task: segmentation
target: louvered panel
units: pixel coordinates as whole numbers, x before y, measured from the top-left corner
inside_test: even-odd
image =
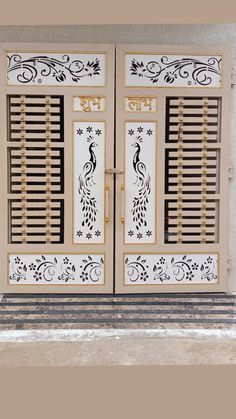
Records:
[[[63,105],[63,96],[35,95],[8,95],[8,193],[16,195],[9,198],[9,243],[27,243],[31,244],[50,243],[64,243],[64,199],[55,199],[56,195],[64,193],[64,146],[63,142],[64,138]],[[19,199],[15,197],[19,194]]]
[[[50,235],[51,243],[63,243],[64,230],[63,226],[64,202],[63,200],[51,200],[50,208],[46,208],[46,199],[36,199],[38,200],[27,199],[24,210],[22,210],[21,199],[9,200],[9,215],[11,220],[10,231],[10,243],[21,243],[22,239],[22,229],[24,229],[24,235],[26,238],[26,243],[45,243],[48,227],[50,224]]]
[[[166,193],[178,193],[181,186],[182,194],[198,194],[202,192],[203,186],[207,188],[207,192],[210,194],[218,193],[219,189],[218,180],[217,169],[219,166],[219,150],[209,149],[206,151],[199,149],[182,149],[181,151],[177,149],[170,150],[166,150]],[[181,184],[179,186],[178,177],[181,173]],[[181,169],[179,166],[179,158],[181,158]]]
[[[17,95],[8,96],[8,101],[9,141],[21,141],[22,128],[24,131],[26,140],[38,142],[39,141],[46,141],[49,128],[51,141],[63,141],[63,98],[60,96],[50,96],[50,98],[45,96],[23,95],[25,96]]]
[[[193,143],[201,143],[205,131],[204,130],[207,123],[208,143],[220,142],[220,126],[221,104],[221,98],[207,97],[187,97],[181,98],[181,103],[178,98],[170,97],[166,101],[166,142],[174,143],[178,142],[178,129],[180,121],[183,125],[183,142],[186,143],[190,142]]]
[[[47,162],[47,158],[50,157],[50,162],[51,192],[58,193],[63,193],[64,188],[63,181],[63,173],[62,169],[64,161],[64,150],[61,148],[56,148],[52,147],[50,150],[50,156],[47,156],[47,149],[40,147],[34,148],[26,147],[24,151],[24,157],[22,160],[22,151],[21,147],[16,148],[8,147],[9,157],[9,193],[21,193],[22,179],[22,164],[24,161],[25,171],[25,189],[26,193],[46,193],[47,174],[46,170]]]
[[[218,243],[218,231],[219,214],[218,207],[219,202],[215,199],[215,195],[220,193],[219,186],[220,147],[216,148],[212,144],[220,141],[220,112],[221,102],[219,98],[209,97],[166,97],[166,144],[171,142],[176,144],[174,148],[167,147],[165,153],[165,192],[168,198],[165,202],[165,243],[179,244]],[[190,143],[197,145],[190,147]]]

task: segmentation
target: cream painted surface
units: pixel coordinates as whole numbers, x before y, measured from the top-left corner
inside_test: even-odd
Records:
[[[236,24],[169,25],[162,24],[158,25],[98,25],[34,26],[0,26],[0,42],[47,42],[58,43],[70,42],[75,43],[79,41],[87,43],[99,42],[126,43],[182,44],[197,45],[211,45],[223,44],[231,48],[233,63],[236,73]],[[236,249],[236,177],[235,174],[229,183],[229,216],[227,216],[229,229],[229,254],[232,258],[231,268],[228,278],[230,291],[236,291],[236,259],[233,258]],[[234,86],[231,91],[231,112],[230,116],[231,120],[230,141],[230,159],[233,166],[236,159],[236,134],[235,130],[236,110],[236,89]]]

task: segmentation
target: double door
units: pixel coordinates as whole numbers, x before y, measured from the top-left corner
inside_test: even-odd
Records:
[[[121,293],[223,291],[227,286],[227,177],[223,174],[228,171],[227,151],[229,96],[229,57],[224,49],[148,45],[74,44],[5,44],[1,45],[1,180],[1,292]]]

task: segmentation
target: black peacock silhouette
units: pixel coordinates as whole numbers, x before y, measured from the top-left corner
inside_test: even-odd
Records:
[[[95,198],[91,196],[91,189],[96,183],[94,182],[93,175],[95,171],[97,163],[96,155],[93,150],[98,144],[94,142],[94,137],[90,135],[87,139],[89,146],[88,150],[90,156],[89,161],[86,162],[83,167],[83,172],[79,176],[79,180],[78,178],[79,183],[78,190],[80,197],[81,195],[80,202],[82,205],[82,210],[84,219],[82,222],[82,227],[87,226],[91,230],[92,230],[96,221],[96,216],[98,212],[96,205],[97,202]]]
[[[138,230],[143,227],[147,226],[146,216],[148,200],[148,197],[151,191],[151,185],[150,187],[151,180],[149,175],[146,170],[146,166],[144,162],[140,161],[140,157],[142,138],[141,136],[138,136],[133,144],[132,144],[136,149],[133,159],[133,167],[136,174],[136,179],[134,183],[138,188],[138,196],[133,198],[133,207],[131,211],[136,228]]]

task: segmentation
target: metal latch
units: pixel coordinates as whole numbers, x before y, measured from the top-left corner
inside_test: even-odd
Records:
[[[113,168],[107,168],[109,169],[105,169],[105,173],[108,174],[123,174],[124,172],[124,170],[123,169]]]

